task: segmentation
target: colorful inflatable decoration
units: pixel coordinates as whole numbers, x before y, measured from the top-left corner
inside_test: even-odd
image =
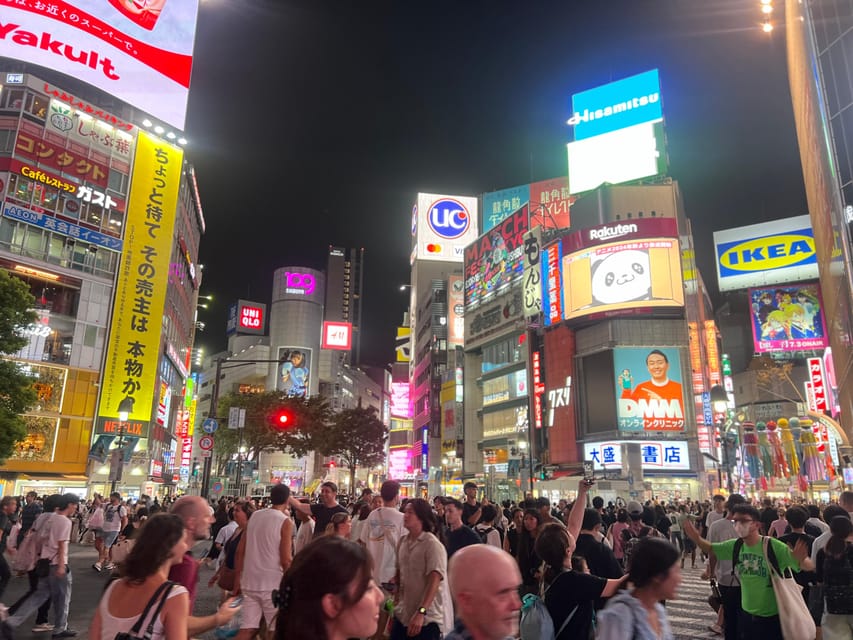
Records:
[[[768,439],[770,443],[772,456],[773,460],[771,477],[780,478],[786,478],[790,477],[790,473],[785,453],[785,450],[782,443],[780,429],[775,421],[768,421],[766,425],[768,433]]]
[[[765,422],[760,421],[755,424],[758,439],[760,460],[761,460],[762,478],[773,478],[774,474],[774,462],[773,451],[770,442],[767,430],[767,426]]]
[[[803,470],[809,481],[813,482],[825,480],[826,468],[819,456],[817,448],[817,441],[811,428],[804,426],[800,431],[800,442],[802,446],[803,454]]]
[[[758,437],[755,431],[755,426],[751,423],[743,423],[743,450],[744,460],[751,479],[757,485],[761,474],[760,465],[760,454]]]
[[[793,433],[788,420],[782,417],[778,422],[777,425],[780,430],[780,438],[785,460],[790,475],[798,476],[800,472],[800,459],[796,447],[799,442],[798,437],[796,444]],[[797,432],[799,438],[799,421],[795,419],[791,419],[796,421]]]

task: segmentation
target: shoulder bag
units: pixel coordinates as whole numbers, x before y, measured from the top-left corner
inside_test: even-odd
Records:
[[[175,582],[167,581],[160,585],[146,605],[143,611],[129,632],[121,632],[115,635],[115,640],[150,640],[153,636],[155,623],[171,590],[176,584]],[[150,618],[143,636],[138,635],[142,627],[142,625],[155,603],[156,603],[156,608]]]
[[[777,604],[783,637],[786,640],[813,640],[816,635],[816,627],[802,594],[802,588],[796,582],[792,576],[783,575],[772,548],[770,538],[765,536],[762,540],[764,556]]]

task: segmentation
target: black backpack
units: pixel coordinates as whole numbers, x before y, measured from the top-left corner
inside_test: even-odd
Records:
[[[848,545],[843,556],[843,563],[825,553],[823,571],[823,589],[827,612],[831,614],[848,615],[853,614],[853,564],[851,564],[851,553],[853,553],[853,546]]]
[[[475,531],[480,538],[483,544],[488,544],[488,536],[490,532],[495,531],[495,528],[491,526],[487,528],[476,528]]]

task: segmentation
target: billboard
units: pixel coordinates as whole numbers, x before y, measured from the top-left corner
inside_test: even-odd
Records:
[[[646,348],[620,347],[613,350],[614,368],[614,381],[616,386],[618,430],[625,432],[659,431],[682,432],[685,428],[685,408],[679,350],[673,347]]]
[[[541,299],[544,321],[546,326],[558,323],[562,320],[563,310],[563,294],[562,275],[560,265],[560,260],[562,249],[562,242],[558,240],[545,248],[541,254],[542,295]]]
[[[720,291],[728,291],[815,279],[819,277],[813,232],[809,214],[790,218],[714,232],[714,240],[718,279]]]
[[[475,197],[437,195],[433,194],[418,193],[416,209],[413,213],[414,259],[454,262],[462,262],[464,258],[464,248],[475,240],[479,235],[478,203]]]
[[[574,139],[578,141],[640,124],[658,122],[663,118],[658,69],[654,69],[573,95],[572,100],[573,114],[568,121],[569,125],[574,127]]]
[[[244,334],[265,335],[266,304],[248,301],[240,299],[229,307],[226,331],[226,335],[232,335],[236,333]]]
[[[324,321],[323,327],[321,347],[325,349],[348,351],[351,349],[352,339],[352,323]]]
[[[137,141],[125,231],[124,249],[117,280],[107,353],[100,389],[99,418],[117,418],[121,401],[129,398],[134,405],[128,420],[147,424],[151,418],[160,349],[160,341],[178,197],[183,161],[183,151],[144,132],[140,132]]]
[[[815,283],[766,288],[753,288],[749,289],[751,323],[756,353],[816,350],[824,350],[829,344],[819,285]]]
[[[40,65],[86,82],[142,110],[180,130],[184,129],[199,0],[78,0],[43,2],[16,2],[5,0],[2,4],[7,22],[0,29],[0,55]]]
[[[411,331],[410,327],[397,327],[396,333],[395,346],[396,355],[395,360],[397,362],[409,362],[411,353]]]
[[[524,234],[523,277],[523,312],[526,317],[535,316],[542,312],[542,268],[540,260],[542,241],[542,229],[538,226],[533,228]]]
[[[391,399],[390,410],[393,417],[410,419],[413,414],[410,396],[410,386],[409,382],[391,382]]]
[[[569,320],[599,313],[636,314],[652,308],[683,307],[684,302],[680,250],[673,219],[649,219],[627,224],[612,224],[579,231],[564,239],[562,264],[564,319]]]
[[[448,321],[447,337],[449,346],[463,346],[464,342],[464,330],[465,296],[464,279],[462,276],[454,275],[448,278]]]
[[[552,179],[529,184],[530,215],[530,229],[540,226],[544,229],[568,229],[570,225],[570,208],[575,198],[570,195],[567,175]]]
[[[483,194],[483,229],[484,233],[495,227],[508,217],[530,202],[530,185],[521,185],[519,186]]]
[[[310,390],[310,379],[312,363],[312,349],[303,347],[278,347],[278,366],[276,384],[276,390],[291,396],[307,397]]]
[[[642,459],[642,469],[649,471],[685,471],[690,470],[687,441],[666,440],[662,441],[640,440],[618,440],[600,442],[584,443],[584,460],[593,462],[595,470],[608,469],[622,469],[622,444],[639,443]]]
[[[572,142],[567,145],[569,190],[572,195],[592,190],[605,183],[620,184],[665,174],[666,170],[666,156],[662,124],[644,123]]]
[[[524,235],[528,230],[528,210],[525,206],[501,222],[466,248],[464,252],[465,294],[465,307],[470,309],[491,298],[522,277],[524,266]]]

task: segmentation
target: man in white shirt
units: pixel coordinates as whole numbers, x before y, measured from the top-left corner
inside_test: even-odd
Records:
[[[99,572],[103,569],[111,570],[115,567],[109,560],[109,550],[115,542],[120,532],[127,526],[128,518],[128,513],[126,507],[122,505],[121,498],[121,494],[117,492],[113,492],[110,496],[109,503],[103,507],[104,521],[101,527],[103,543],[99,555],[99,560],[93,564],[93,568]]]
[[[238,525],[234,519],[234,506],[228,508],[228,524],[227,524],[219,530],[214,541],[214,547],[218,553],[217,558],[214,562],[217,567],[221,565],[224,557],[221,553],[225,543],[229,540],[238,527]]]
[[[713,496],[713,511],[709,512],[706,517],[706,527],[710,528],[713,523],[723,518],[725,510],[725,504],[726,500],[724,496],[718,494]]]
[[[268,627],[272,632],[276,608],[272,601],[272,591],[279,588],[284,573],[292,562],[292,547],[294,524],[289,512],[290,489],[287,485],[279,484],[273,487],[270,493],[271,508],[255,511],[248,523],[237,549],[235,565],[236,574],[234,592],[243,594],[242,621],[238,640],[249,640],[256,635],[263,617]]]
[[[381,585],[390,583],[395,575],[398,543],[404,534],[403,515],[397,508],[400,486],[395,480],[387,480],[382,485],[380,491],[383,505],[369,514],[361,531],[359,540],[365,545],[373,560],[373,576],[376,583],[380,585],[387,596],[392,595]],[[380,637],[386,627],[388,614],[384,607],[380,612],[380,617],[376,637]]]

